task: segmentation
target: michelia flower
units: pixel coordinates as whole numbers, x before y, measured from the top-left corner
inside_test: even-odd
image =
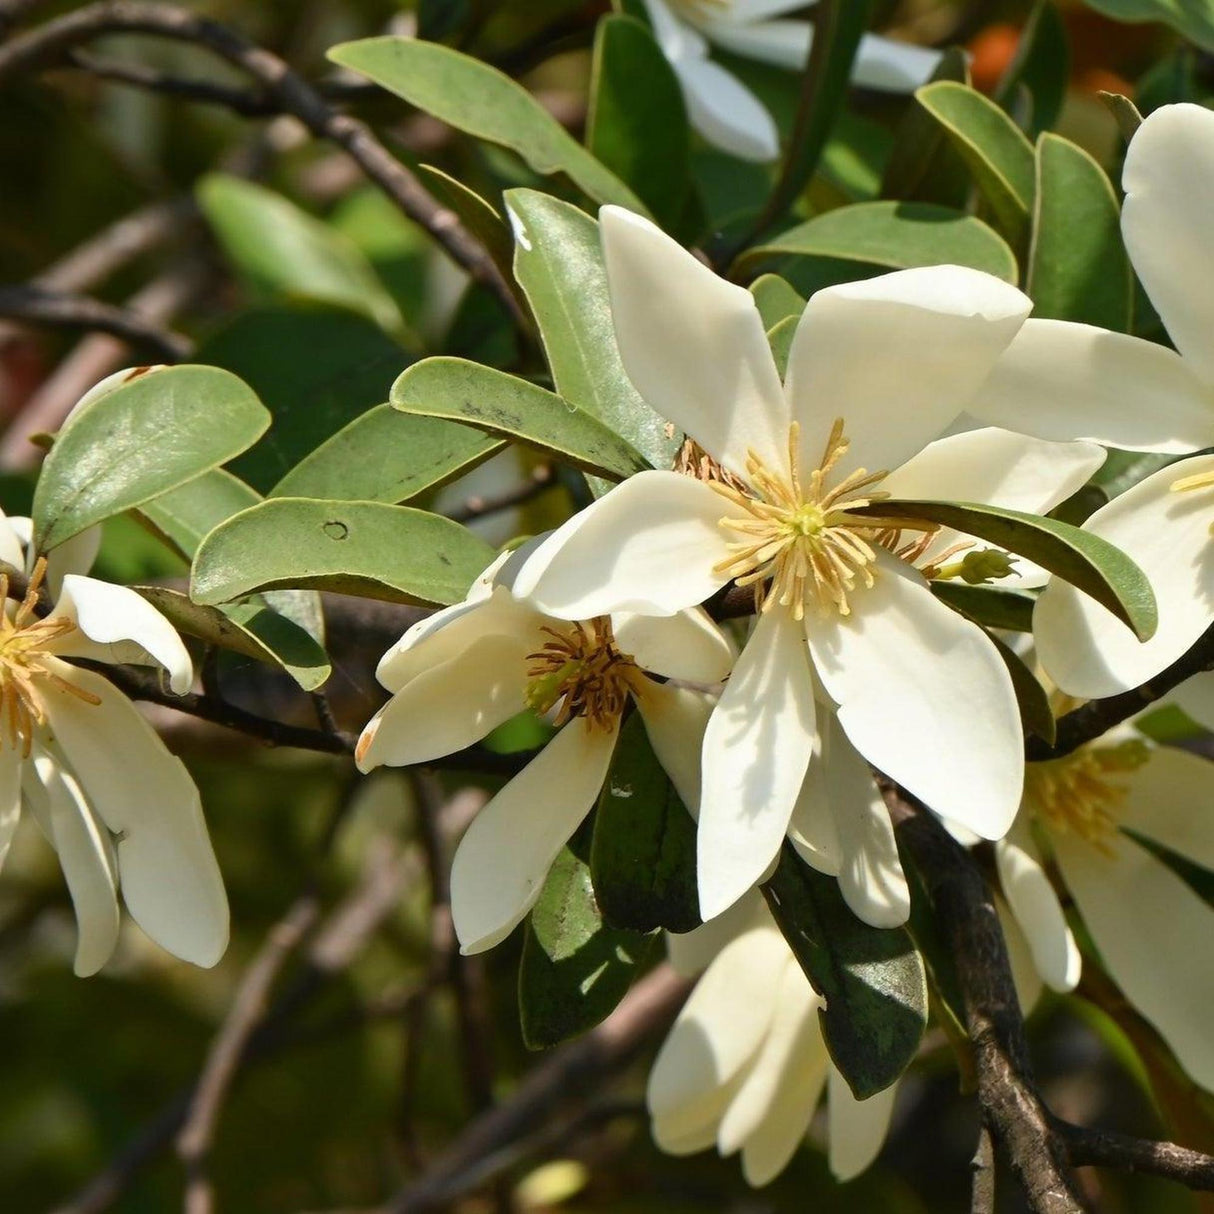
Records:
[[[510,586],[522,551],[497,559],[474,585],[466,600],[415,624],[381,660],[376,675],[393,696],[366,726],[355,750],[359,769],[420,764],[467,747],[525,708],[554,713],[559,732],[480,812],[458,846],[451,873],[451,903],[455,929],[465,954],[487,950],[508,935],[536,902],[551,863],[594,805],[609,768],[623,715],[631,703],[641,714],[651,744],[686,805],[694,812],[699,793],[699,752],[712,699],[705,691],[652,677],[710,686],[721,681],[734,659],[731,644],[702,611],[688,610],[661,621],[619,611],[572,622],[550,617],[512,596]]]
[[[650,223],[620,208],[605,207],[601,226],[617,341],[626,370],[642,396],[708,453],[695,467],[709,479],[657,470],[634,475],[560,528],[528,558],[514,586],[541,609],[570,620],[629,610],[663,617],[704,601],[731,580],[754,587],[762,610],[707,729],[698,841],[701,914],[712,919],[760,878],[779,850],[818,740],[816,697],[836,706],[840,730],[862,756],[940,813],[993,840],[1005,832],[1017,811],[1023,776],[1019,716],[1008,669],[985,631],[938,601],[912,562],[923,546],[901,540],[907,525],[854,512],[888,496],[951,497],[955,486],[984,500],[966,459],[923,450],[960,415],[1020,327],[1032,304],[1020,291],[986,274],[955,266],[913,269],[818,291],[807,305],[794,337],[782,386],[751,293],[719,278]]]
[[[1037,842],[1045,843],[1108,971],[1134,1006],[1157,1029],[1188,1073],[1205,1087],[1214,1091],[1214,1041],[1210,1033],[1210,1008],[1214,998],[1214,968],[1193,945],[1214,933],[1214,909],[1135,836],[1160,846],[1204,868],[1214,871],[1214,823],[1208,811],[1214,788],[1214,770],[1209,761],[1178,749],[1156,746],[1128,726],[1063,758],[1028,764],[1023,810],[1008,837],[996,845],[997,866],[1006,900],[1027,941],[1040,976],[1055,990],[1071,990],[1079,979],[1081,959]]]
[[[736,54],[796,71],[805,69],[814,29],[806,20],[772,19],[807,6],[804,0],[644,0],[656,39],[680,82],[692,125],[709,142],[742,159],[770,161],[779,155],[779,139],[775,124],[763,104],[737,77],[709,58],[710,42]],[[928,80],[939,62],[940,52],[868,34],[861,41],[852,73],[858,84],[876,89],[908,92]]]
[[[744,1176],[753,1187],[769,1183],[783,1170],[804,1138],[824,1092],[828,1091],[828,1146],[831,1171],[842,1181],[863,1173],[877,1155],[887,1132],[897,1085],[859,1102],[829,1058],[818,1017],[822,1004],[759,897],[751,896],[727,915],[683,937],[668,937],[672,963],[686,975],[705,969],[659,1052],[649,1078],[647,1096],[654,1139],[662,1150],[680,1156],[715,1146],[723,1157],[741,1151]]]
[[[180,958],[209,968],[226,950],[229,926],[228,903],[202,815],[199,793],[184,765],[174,757],[132,703],[108,680],[65,659],[161,665],[174,691],[183,694],[193,681],[190,656],[170,623],[135,591],[67,571],[74,565],[89,567],[99,538],[94,530],[30,562],[29,590],[19,602],[9,597],[10,576],[0,573],[0,597],[5,604],[0,640],[0,857],[8,851],[22,806],[29,811],[57,851],[76,912],[79,932],[74,971],[82,977],[97,972],[112,955],[119,934],[118,891],[135,921],[158,944]],[[0,518],[0,560],[19,570],[27,565],[28,520]],[[46,591],[55,604],[43,614],[40,595]]]

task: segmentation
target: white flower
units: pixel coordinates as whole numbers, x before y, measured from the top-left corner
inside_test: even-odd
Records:
[[[644,0],[656,38],[680,82],[692,126],[709,142],[743,160],[772,161],[779,155],[779,136],[772,118],[760,100],[738,78],[708,57],[711,43],[733,53],[795,71],[805,69],[813,32],[811,24],[802,20],[779,19],[786,13],[807,7],[804,0]],[[860,85],[882,90],[911,91],[930,78],[940,59],[939,52],[869,34],[862,39],[852,74]]]
[[[756,587],[764,607],[707,728],[698,841],[701,914],[712,919],[760,879],[780,848],[819,736],[815,698],[835,707],[841,731],[862,756],[942,814],[993,840],[1007,831],[1019,802],[1023,772],[1018,708],[1005,664],[984,630],[941,604],[910,560],[919,553],[875,519],[850,512],[885,495],[992,498],[999,482],[975,483],[971,437],[927,447],[966,407],[1032,306],[1020,291],[978,271],[949,266],[910,270],[819,291],[807,305],[793,342],[782,386],[750,292],[721,280],[648,222],[612,206],[600,214],[617,341],[630,378],[652,407],[694,438],[723,471],[714,483],[663,470],[636,474],[564,525],[527,560],[515,589],[552,614],[576,620],[622,610],[667,615],[703,601],[731,580]],[[1040,494],[1065,479],[1058,465],[1024,460],[1022,473]],[[1101,457],[1080,446],[1061,457],[1081,483]],[[1006,439],[1012,464],[1030,451],[1024,440]]]
[[[214,966],[226,949],[229,926],[228,904],[203,817],[199,793],[186,769],[126,697],[105,678],[64,659],[159,665],[166,671],[173,691],[187,692],[193,677],[189,654],[169,622],[136,592],[68,571],[91,565],[99,537],[95,529],[28,563],[31,590],[21,603],[8,599],[9,576],[0,575],[5,614],[0,629],[0,860],[8,850],[22,807],[31,813],[57,852],[76,912],[79,934],[74,970],[82,976],[97,972],[114,952],[119,930],[118,893],[146,935],[176,956],[202,966]],[[28,520],[0,518],[0,560],[19,570],[27,566]],[[40,588],[49,592],[54,604],[44,616],[37,605]]]
[[[683,937],[668,937],[672,962],[686,975],[706,968],[655,1059],[646,1094],[655,1142],[669,1154],[690,1154],[715,1145],[723,1157],[741,1151],[743,1174],[752,1186],[767,1184],[783,1170],[806,1135],[823,1093],[828,1090],[828,1146],[831,1171],[842,1181],[863,1173],[879,1152],[887,1131],[897,1089],[895,1085],[860,1103],[829,1058],[819,1022],[821,1002],[758,896],[742,901],[727,915]]]
[[[727,674],[734,656],[731,644],[702,611],[690,610],[659,621],[624,612],[596,615],[573,623],[548,616],[510,594],[513,573],[526,551],[497,559],[474,585],[466,600],[414,625],[381,660],[376,675],[393,696],[364,729],[355,753],[360,770],[420,764],[466,748],[524,709],[553,712],[560,731],[480,812],[458,846],[451,873],[451,901],[455,929],[466,954],[490,948],[508,935],[536,902],[551,863],[595,803],[609,768],[623,714],[631,702],[641,714],[651,745],[692,813],[699,798],[699,751],[712,699],[708,692],[682,684],[714,685]],[[661,683],[650,675],[680,681]]]
[[[1041,978],[1056,991],[1072,990],[1080,975],[1081,959],[1037,842],[1044,842],[1107,969],[1134,1007],[1154,1025],[1193,1079],[1214,1091],[1214,1039],[1210,1032],[1210,1009],[1214,1002],[1214,969],[1200,943],[1214,935],[1214,909],[1134,834],[1209,870],[1214,870],[1214,821],[1209,812],[1214,786],[1214,770],[1209,761],[1178,749],[1155,746],[1128,727],[1063,758],[1028,765],[1023,811],[1006,839],[996,844],[998,871],[1011,913],[1025,935]]]

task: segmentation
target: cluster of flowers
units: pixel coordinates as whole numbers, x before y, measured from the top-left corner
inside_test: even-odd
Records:
[[[697,879],[703,928],[669,942],[673,962],[702,976],[655,1064],[649,1090],[656,1135],[669,1151],[741,1150],[747,1177],[761,1184],[787,1164],[829,1080],[833,1168],[845,1177],[864,1169],[882,1142],[892,1093],[856,1103],[826,1057],[814,994],[756,893],[788,839],[807,865],[835,877],[854,914],[878,928],[905,923],[911,901],[874,768],[923,801],[962,839],[995,841],[1010,942],[1049,987],[1073,989],[1081,963],[1055,883],[1064,882],[1109,970],[1196,1080],[1214,1090],[1214,1041],[1207,1032],[1214,974],[1188,946],[1214,927],[1214,912],[1142,839],[1214,870],[1214,822],[1203,803],[1214,783],[1206,761],[1125,732],[1026,770],[1017,698],[1004,656],[986,631],[935,596],[930,583],[976,574],[1039,593],[1032,623],[1036,660],[1060,696],[1101,697],[1141,684],[1187,650],[1214,619],[1214,455],[1173,462],[1094,514],[1085,526],[1125,551],[1153,581],[1160,628],[1146,644],[1076,588],[956,533],[881,515],[882,502],[933,497],[1044,514],[1074,493],[1105,460],[1105,445],[1184,456],[1214,445],[1214,206],[1214,113],[1176,105],[1152,114],[1132,142],[1125,169],[1124,236],[1137,270],[1177,349],[1073,323],[1030,319],[1031,301],[1010,284],[954,265],[915,269],[818,291],[804,309],[781,377],[751,293],[720,278],[646,220],[609,206],[599,216],[617,340],[626,371],[645,401],[689,437],[677,469],[636,474],[551,533],[500,556],[461,602],[418,623],[382,658],[377,675],[391,697],[358,740],[358,767],[422,764],[465,748],[526,708],[548,716],[559,732],[479,813],[457,850],[450,884],[455,927],[465,953],[491,948],[534,906],[551,863],[597,801],[625,715],[636,707],[655,752],[697,824]],[[167,949],[200,965],[214,964],[227,942],[227,906],[192,781],[122,694],[79,661],[159,663],[179,692],[191,684],[190,660],[172,627],[135,593],[66,572],[88,541],[39,555],[20,519],[0,524],[0,560],[28,572],[28,593],[10,602],[0,638],[0,850],[25,805],[59,851],[80,924],[77,972],[95,972],[115,947],[118,888],[136,920]],[[744,639],[711,620],[702,605],[730,582],[754,592],[754,621]],[[1199,675],[1176,694],[1191,716],[1214,727],[1214,675]]]

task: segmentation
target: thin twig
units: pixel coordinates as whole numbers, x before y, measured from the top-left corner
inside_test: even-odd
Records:
[[[986,1125],[981,1125],[978,1140],[970,1166],[972,1175],[971,1214],[995,1214],[996,1179],[994,1149],[990,1132]]]
[[[1101,1166],[1167,1178],[1195,1191],[1214,1191],[1214,1157],[1172,1143],[1147,1140],[1111,1131],[1079,1127],[1062,1121],[1054,1121],[1054,1129],[1063,1142],[1071,1164],[1075,1166]]]
[[[526,504],[557,484],[555,472],[551,465],[543,464],[535,468],[526,482],[493,496],[472,496],[461,506],[447,512],[447,517],[456,522],[464,523]]]

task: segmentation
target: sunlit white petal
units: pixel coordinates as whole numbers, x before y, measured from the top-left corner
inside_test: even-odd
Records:
[[[670,684],[650,683],[636,698],[648,738],[655,754],[668,774],[684,805],[692,815],[698,814],[701,791],[701,756],[706,728],[716,702],[714,697],[702,691]]]
[[[847,1181],[863,1173],[878,1156],[887,1134],[899,1087],[895,1084],[862,1101],[856,1099],[838,1069],[831,1063],[828,1074],[828,1156],[831,1173],[840,1181]]]
[[[694,608],[664,618],[627,613],[616,613],[610,618],[618,650],[632,656],[641,668],[666,678],[706,685],[717,684],[728,675],[736,655],[735,648],[724,632],[701,609]]]
[[[1122,782],[1126,790],[1126,797],[1118,812],[1120,826],[1160,844],[1184,858],[1214,871],[1214,764],[1209,759],[1170,747],[1152,747],[1148,761],[1123,776]]]

